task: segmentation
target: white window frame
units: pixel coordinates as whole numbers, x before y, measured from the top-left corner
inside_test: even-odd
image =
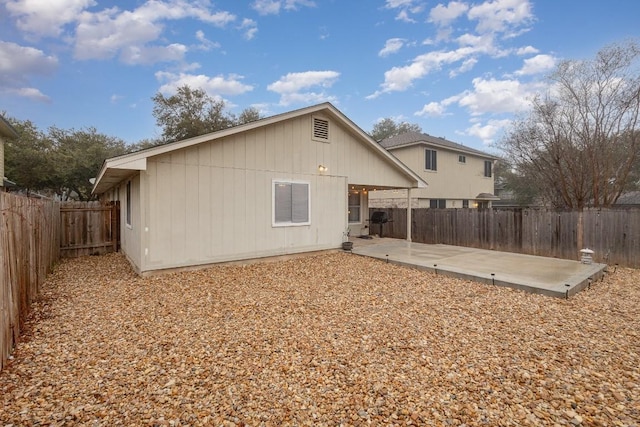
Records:
[[[359,212],[358,219],[354,221],[350,221],[348,217],[348,224],[353,224],[362,223],[363,205],[363,192],[354,190],[350,190],[349,195],[350,196],[354,194],[358,195],[359,202],[358,209],[359,207]],[[354,205],[350,205],[349,202],[349,196],[347,201],[348,207],[348,216],[351,208],[351,206],[356,206]]]
[[[436,150],[432,148],[425,148],[424,155],[424,170],[426,171],[437,172],[437,150]],[[427,160],[427,156],[429,156],[429,160],[430,166],[428,169]],[[430,153],[432,154],[427,154]]]
[[[125,212],[125,223],[127,227],[132,228],[132,208],[131,204],[132,198],[131,194],[132,190],[131,191],[132,184],[131,180],[128,180],[125,187],[125,199],[126,203]]]
[[[458,162],[462,164],[466,164],[466,155],[462,154],[459,154],[458,157]]]
[[[311,224],[311,186],[309,181],[305,181],[285,179],[272,179],[272,227],[307,226]],[[302,222],[285,221],[276,222],[276,186],[281,184],[288,185],[298,184],[307,185],[307,222]],[[292,199],[292,206],[294,202]]]
[[[493,162],[488,160],[485,160],[484,163],[484,173],[483,173],[485,178],[492,178],[493,174]]]

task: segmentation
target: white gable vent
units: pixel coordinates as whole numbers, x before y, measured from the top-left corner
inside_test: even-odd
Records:
[[[329,141],[329,120],[317,117],[313,117],[313,133],[312,138],[316,140],[327,142]]]

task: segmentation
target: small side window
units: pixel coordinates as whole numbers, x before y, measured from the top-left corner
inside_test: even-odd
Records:
[[[131,217],[131,181],[128,181],[126,185],[126,197],[125,195],[126,203],[126,225],[130,227],[132,226]]]

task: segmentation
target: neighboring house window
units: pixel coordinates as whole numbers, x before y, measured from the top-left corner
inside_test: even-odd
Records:
[[[273,226],[287,226],[310,225],[310,186],[308,182],[286,181],[277,181],[273,180]]]
[[[462,205],[463,208],[469,208],[469,200],[463,200]]]
[[[361,194],[356,191],[350,191],[348,198],[348,221],[351,223],[356,223],[361,221]]]
[[[484,164],[484,176],[487,177],[492,177],[492,161],[485,161]]]
[[[126,185],[126,223],[127,227],[132,225],[131,218],[131,181],[128,181]]]
[[[446,207],[446,199],[430,199],[430,208],[439,209],[445,209]]]
[[[312,135],[312,139],[317,140],[324,142],[329,142],[330,135],[329,130],[330,132],[329,121],[323,118],[317,117],[313,117],[312,120],[313,124]]]
[[[466,163],[466,156],[464,155],[459,155],[459,163]]]
[[[478,203],[478,209],[488,209],[489,207],[489,202],[487,201],[481,201],[479,202]]]
[[[435,150],[429,149],[425,149],[425,169],[428,170],[436,171],[437,169],[437,151]]]

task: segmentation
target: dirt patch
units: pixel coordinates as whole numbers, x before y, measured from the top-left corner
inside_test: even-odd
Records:
[[[335,253],[264,264],[224,266],[147,278],[137,278],[119,254],[63,261],[43,287],[43,304],[36,304],[28,330],[29,336],[19,345],[9,366],[0,374],[0,419],[6,425],[274,425],[638,425],[640,414],[640,270],[619,269],[568,301],[434,275],[344,253]]]

